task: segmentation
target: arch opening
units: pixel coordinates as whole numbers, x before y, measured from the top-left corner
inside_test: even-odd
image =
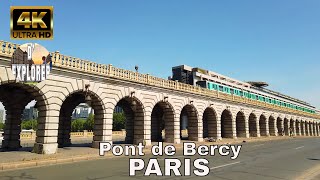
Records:
[[[249,131],[250,137],[258,137],[257,121],[257,118],[255,114],[251,113],[249,117]]]
[[[7,83],[0,85],[0,100],[3,106],[3,110],[0,114],[3,123],[0,128],[3,130],[3,139],[1,145],[1,151],[8,151],[15,150],[32,151],[33,146],[36,141],[36,130],[43,131],[43,126],[38,126],[43,124],[43,117],[39,117],[39,115],[45,115],[47,107],[44,98],[39,89],[35,87],[26,84],[20,83]],[[23,136],[27,136],[29,140],[21,139],[22,134],[23,132]]]
[[[296,131],[296,135],[302,136],[301,135],[301,130],[300,121],[296,120],[295,127]]]
[[[203,114],[203,138],[217,138],[217,119],[216,112],[211,108],[206,108],[206,109]]]
[[[174,111],[171,105],[167,102],[158,102],[154,107],[151,116],[151,141],[158,142],[162,141],[169,142],[174,142]]]
[[[246,133],[245,116],[243,112],[239,111],[237,114],[236,119],[236,127],[237,137],[246,137]]]
[[[198,117],[197,112],[194,106],[190,105],[185,105],[181,111],[180,118],[180,139],[184,140],[188,140],[197,141],[198,139]]]
[[[144,138],[144,109],[142,103],[137,99],[133,97],[124,97],[117,103],[116,107],[118,107],[122,109],[124,114],[125,120],[125,137],[124,141],[122,140],[117,139],[113,138],[113,143],[117,143],[138,144],[139,142],[143,142]]]
[[[230,111],[228,110],[224,110],[221,116],[221,137],[224,138],[233,138],[233,134],[232,115]]]
[[[259,119],[260,134],[262,136],[267,136],[269,135],[267,129],[268,131],[267,122],[267,118],[262,114]]]
[[[284,134],[287,136],[289,136],[290,132],[289,131],[290,123],[289,125],[289,121],[286,117],[284,120]]]
[[[272,136],[276,136],[277,134],[275,120],[276,119],[272,116],[269,117],[269,123],[268,121],[269,125],[269,134]]]
[[[283,121],[279,116],[277,119],[277,129],[278,135],[283,136],[284,136]]]
[[[104,107],[102,102],[98,96],[92,92],[77,91],[72,93],[64,100],[60,109],[59,117],[58,134],[58,147],[62,148],[69,146],[91,146],[93,141],[102,141],[104,118]],[[71,134],[77,132],[83,133],[83,136],[87,135],[88,138],[81,140],[77,138],[71,138]],[[90,96],[91,101],[86,101],[86,97]]]

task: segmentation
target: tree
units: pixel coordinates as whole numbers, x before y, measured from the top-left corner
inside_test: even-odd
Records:
[[[31,130],[29,129],[37,130],[37,121],[36,119],[32,119],[30,120],[26,120],[22,121],[21,126],[22,129]]]
[[[125,123],[126,117],[125,119],[125,115],[122,111],[122,113],[114,113],[113,116],[113,130],[118,131],[122,129],[125,129]]]
[[[72,121],[71,124],[71,130],[72,132],[76,132],[83,131],[84,129],[84,125],[86,120],[84,119],[76,119]]]
[[[89,116],[88,116],[86,121],[84,125],[84,129],[89,131],[93,131],[94,127],[94,115],[93,114],[89,114]]]

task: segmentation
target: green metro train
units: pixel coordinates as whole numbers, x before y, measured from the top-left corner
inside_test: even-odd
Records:
[[[208,81],[198,81],[197,84],[202,87],[211,90],[213,90],[232,95],[243,97],[254,100],[256,100],[261,102],[265,102],[270,104],[277,105],[281,107],[286,107],[295,110],[297,110],[313,114],[317,113],[314,110],[287,102],[276,99],[269,97],[257,94],[252,92],[243,90],[212,82]]]

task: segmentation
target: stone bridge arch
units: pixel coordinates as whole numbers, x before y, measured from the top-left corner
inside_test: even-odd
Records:
[[[274,115],[270,115],[269,118],[268,122],[269,128],[269,132],[270,136],[275,136],[279,135],[277,133],[277,129],[276,118],[275,120]]]
[[[175,128],[174,127],[175,114],[174,113],[175,111],[173,107],[168,101],[162,100],[158,102],[157,102],[154,107],[151,114],[151,141],[155,141],[157,142],[162,141],[169,142],[173,143],[174,141]]]
[[[204,110],[203,115],[203,138],[211,137],[216,138],[218,138],[218,119],[217,114],[214,108],[212,107],[208,107]]]
[[[239,111],[236,115],[236,129],[237,137],[247,137],[247,133],[246,118],[245,113],[243,111]]]
[[[259,137],[258,128],[258,121],[257,116],[253,111],[249,116],[249,131],[250,137]]]
[[[62,104],[60,106],[59,120],[58,133],[58,143],[59,147],[69,146],[71,143],[70,135],[71,129],[71,118],[73,110],[81,103],[87,103],[94,111],[94,115],[93,142],[92,147],[98,147],[98,142],[107,140],[109,138],[105,138],[106,134],[105,135],[106,130],[110,130],[110,128],[107,128],[107,124],[112,124],[112,122],[107,122],[106,113],[104,103],[100,96],[94,92],[89,89],[89,86],[87,86],[87,89],[77,89],[72,92],[62,100]]]

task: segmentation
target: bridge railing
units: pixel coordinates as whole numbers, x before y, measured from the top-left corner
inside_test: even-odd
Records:
[[[57,51],[51,53],[52,57],[53,66],[71,69],[110,77],[118,79],[126,80],[141,83],[164,88],[171,89],[197,94],[213,97],[234,102],[248,104],[276,110],[288,112],[304,116],[320,119],[320,115],[316,114],[312,114],[275,105],[266,103],[237,96],[227,94],[187,84],[176,81],[168,80],[147,74],[143,74],[136,72],[115,67],[110,64],[109,65],[101,64],[61,54]],[[13,52],[19,45],[4,41],[0,41],[0,54],[8,57],[12,56]]]

